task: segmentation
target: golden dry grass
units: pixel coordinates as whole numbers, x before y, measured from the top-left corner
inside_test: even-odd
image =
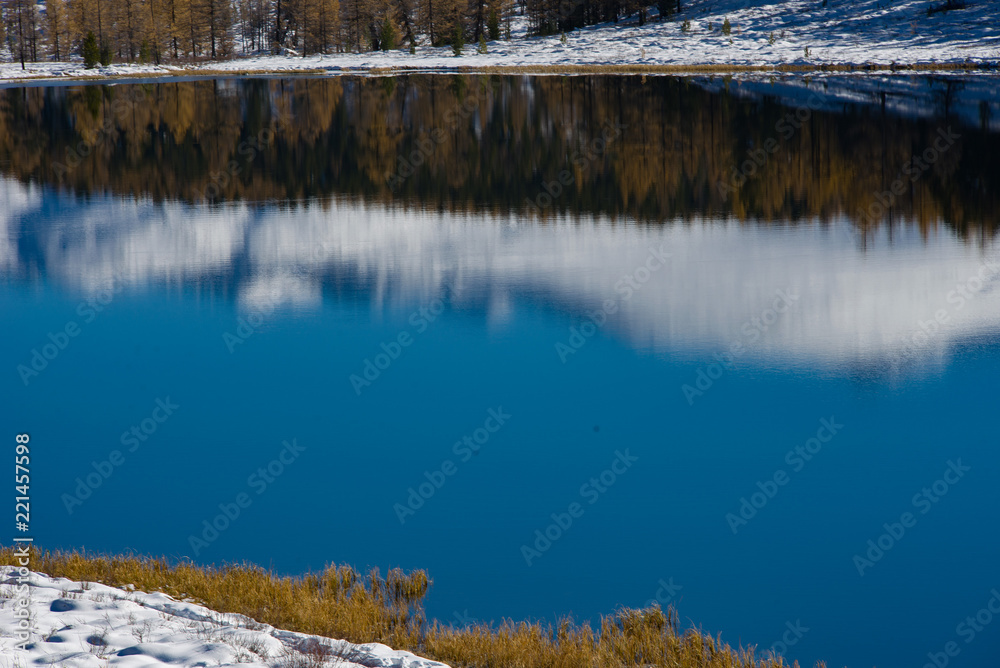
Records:
[[[423,569],[407,573],[394,569],[382,577],[376,569],[364,575],[349,566],[330,565],[322,572],[287,578],[248,563],[205,568],[188,563],[171,564],[163,559],[125,555],[91,555],[79,552],[45,552],[33,550],[31,568],[51,576],[121,587],[130,584],[143,591],[161,591],[181,599],[193,599],[216,611],[240,613],[278,628],[358,642],[379,642],[460,667],[479,668],[781,668],[787,665],[779,658],[760,658],[750,649],[735,649],[711,636],[694,629],[681,631],[675,610],[652,607],[642,610],[624,609],[602,618],[598,629],[563,618],[555,627],[507,620],[496,626],[484,625],[456,628],[425,620],[422,602],[432,582]],[[13,548],[0,548],[0,564],[15,565]]]

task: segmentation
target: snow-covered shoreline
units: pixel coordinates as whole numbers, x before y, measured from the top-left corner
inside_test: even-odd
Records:
[[[15,632],[19,621],[16,582],[12,567],[3,567],[0,580],[0,668],[12,668],[33,665],[58,665],[68,668],[145,667],[164,665],[191,667],[212,665],[248,668],[276,668],[303,665],[302,660],[319,655],[329,657],[330,664],[348,668],[448,668],[443,664],[376,643],[356,645],[344,641],[281,630],[236,613],[220,613],[190,602],[177,600],[165,594],[130,591],[94,583],[82,583],[33,572],[29,573],[31,641],[21,650]]]
[[[461,56],[454,56],[450,47],[417,46],[414,54],[406,50],[318,55],[305,57],[268,55],[186,65],[119,64],[87,70],[80,61],[28,63],[0,62],[0,82],[22,82],[28,80],[112,80],[125,77],[177,77],[241,75],[377,73],[534,70],[553,73],[630,70],[691,72],[706,67],[733,70],[795,68],[805,70],[836,66],[861,69],[903,67],[934,68],[976,67],[991,70],[1000,65],[1000,0],[972,0],[965,9],[928,14],[929,0],[901,0],[895,4],[869,0],[849,3],[844,0],[795,0],[754,4],[738,0],[692,0],[675,19],[663,22],[654,19],[640,27],[633,16],[616,24],[602,24],[560,35],[528,38],[523,17],[517,17],[511,40],[489,42],[487,53],[479,53],[475,44],[467,45]],[[733,29],[724,35],[722,25],[727,18]]]

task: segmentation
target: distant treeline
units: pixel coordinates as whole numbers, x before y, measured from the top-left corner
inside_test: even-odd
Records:
[[[413,46],[421,34],[433,45],[453,44],[459,46],[468,40],[509,38],[511,17],[516,11],[527,16],[533,33],[546,34],[635,14],[644,22],[651,4],[648,0],[46,0],[43,5],[31,0],[2,0],[0,30],[14,59],[22,62],[46,60],[66,61],[75,56],[85,57],[89,64],[119,62],[156,62],[199,59],[218,59],[258,52],[309,54],[405,48]],[[664,17],[681,8],[680,0],[658,0],[659,14]]]
[[[832,112],[785,106],[770,98],[748,98],[671,77],[607,76],[551,77],[409,75],[389,78],[356,77],[195,81],[138,85],[12,88],[0,91],[0,171],[10,176],[85,194],[100,191],[190,201],[284,201],[336,195],[440,209],[607,215],[656,222],[705,215],[766,222],[847,216],[870,228],[901,220],[917,220],[926,230],[943,223],[966,235],[991,234],[1000,220],[1000,135],[949,120],[906,119],[869,107],[848,107]]]

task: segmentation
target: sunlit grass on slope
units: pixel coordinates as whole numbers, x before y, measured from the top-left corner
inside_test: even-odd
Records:
[[[249,563],[206,568],[187,563],[170,564],[166,560],[126,555],[91,555],[78,552],[32,552],[31,568],[51,576],[101,583],[116,587],[131,585],[146,592],[160,591],[181,599],[191,599],[216,611],[239,613],[278,628],[361,643],[378,642],[460,667],[495,668],[616,668],[620,667],[719,668],[780,668],[787,665],[779,658],[758,658],[751,649],[735,649],[696,629],[680,630],[677,615],[672,608],[623,609],[602,618],[598,629],[563,618],[555,627],[507,620],[499,624],[455,628],[426,620],[422,602],[432,581],[423,569],[407,573],[395,568],[382,577],[376,568],[363,575],[350,566],[331,565],[321,572],[295,577],[283,577]],[[12,548],[0,548],[0,564],[17,564]]]

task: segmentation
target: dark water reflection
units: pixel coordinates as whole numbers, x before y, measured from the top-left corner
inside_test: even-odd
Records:
[[[1000,139],[995,85],[972,79],[892,78],[859,93],[851,79],[765,82],[659,77],[526,77],[412,75],[386,78],[353,77],[279,80],[219,80],[110,86],[11,88],[0,92],[0,167],[6,174],[84,193],[101,191],[149,196],[156,200],[293,200],[333,194],[356,195],[381,202],[401,200],[427,208],[565,211],[630,217],[654,221],[699,215],[768,220],[828,219],[844,213],[865,227],[888,221],[913,220],[926,227],[941,222],[965,233],[971,228],[993,230],[1000,210]],[[932,148],[944,132],[954,139],[940,155]]]

